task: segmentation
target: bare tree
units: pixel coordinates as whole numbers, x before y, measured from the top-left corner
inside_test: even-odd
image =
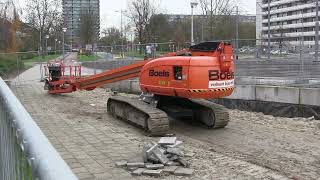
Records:
[[[129,9],[128,16],[134,24],[136,29],[136,33],[138,37],[139,42],[143,43],[147,40],[144,36],[146,32],[146,27],[150,20],[150,19],[155,12],[155,8],[154,3],[152,0],[131,0],[129,3]]]
[[[203,15],[205,15],[208,22],[207,22],[209,26],[210,30],[210,38],[212,39],[214,35],[214,28],[220,25],[218,24],[220,23],[224,23],[221,21],[223,21],[221,17],[230,15],[234,9],[233,0],[199,0],[200,5],[202,12]]]
[[[96,37],[95,30],[95,21],[93,11],[91,8],[84,8],[83,10],[82,8],[81,16],[80,21],[81,19],[80,32],[80,40],[82,45],[94,43],[96,39],[94,38]]]
[[[42,47],[43,45],[43,37],[47,34],[48,34],[52,33],[55,28],[54,27],[60,26],[61,22],[61,1],[59,0],[29,0],[27,6],[27,13],[28,11],[26,18],[29,24],[31,24],[34,28],[38,30],[41,35],[41,37],[40,35]]]
[[[114,27],[110,27],[112,28],[103,29],[102,32],[104,35],[105,36],[100,39],[100,43],[101,43],[106,46],[119,45],[124,41],[123,36],[122,38],[120,30]]]

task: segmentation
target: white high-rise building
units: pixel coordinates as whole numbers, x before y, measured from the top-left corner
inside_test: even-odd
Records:
[[[316,9],[316,0],[270,0],[270,29],[271,44],[274,48],[280,45],[286,48],[291,49],[295,49],[301,45],[301,44],[309,48],[314,48],[315,43]],[[268,33],[268,12],[269,7],[268,2],[269,0],[257,0],[257,10],[256,33],[257,39],[262,39],[262,41],[256,41],[263,45],[267,45]]]

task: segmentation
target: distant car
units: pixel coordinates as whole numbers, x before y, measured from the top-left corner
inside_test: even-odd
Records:
[[[72,52],[79,52],[79,49],[75,49],[77,48],[73,49],[72,48]]]
[[[280,54],[280,51],[278,50],[271,50],[270,53],[274,55]]]

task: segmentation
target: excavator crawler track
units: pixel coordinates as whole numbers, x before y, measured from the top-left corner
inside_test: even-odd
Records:
[[[200,111],[200,113],[199,115],[199,111],[195,113],[195,118],[199,117],[200,116],[203,118],[212,118],[210,119],[206,119],[202,120],[208,127],[216,129],[220,128],[224,128],[228,123],[230,119],[229,113],[228,109],[223,106],[212,102],[207,100],[201,99],[189,99],[194,103],[199,105],[210,111]],[[203,116],[205,113],[205,115],[210,114],[212,114],[212,116]]]
[[[170,115],[176,118],[187,117],[192,117],[196,121],[200,121],[208,127],[216,129],[219,128],[224,128],[228,124],[229,120],[229,111],[223,106],[204,99],[190,99],[173,97],[159,96],[158,108],[161,109]]]
[[[138,98],[132,98],[116,95],[117,96],[112,96],[108,99],[107,106],[108,112],[114,116],[121,119],[128,121],[133,124],[142,128],[148,132],[150,136],[159,136],[167,134],[169,130],[169,118],[165,112],[149,104],[139,100]]]

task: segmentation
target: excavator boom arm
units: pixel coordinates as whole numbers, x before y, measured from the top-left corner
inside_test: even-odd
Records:
[[[140,72],[143,66],[151,60],[147,60],[145,61],[140,61],[130,65],[118,68],[104,72],[101,73],[96,75],[92,75],[88,77],[82,78],[75,81],[74,84],[75,85],[77,89],[84,90],[89,90],[94,89],[101,86],[106,85],[106,84],[115,82],[125,80],[132,78],[139,77]]]

